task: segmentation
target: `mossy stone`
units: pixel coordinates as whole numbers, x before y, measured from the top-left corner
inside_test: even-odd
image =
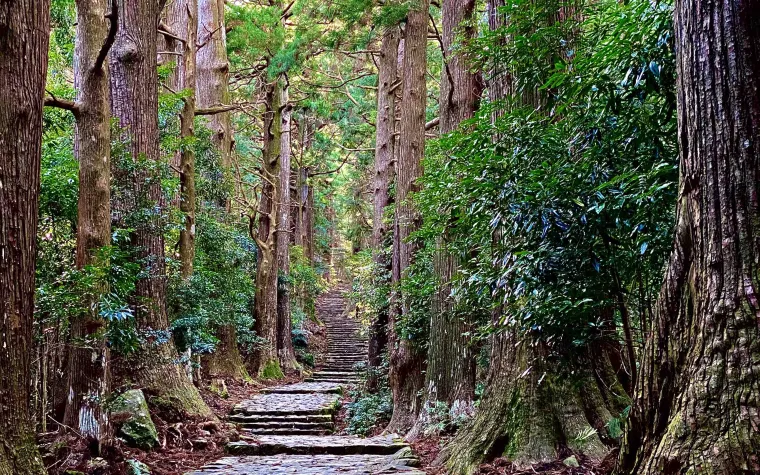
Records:
[[[152,421],[145,397],[141,390],[129,390],[119,396],[111,405],[111,418],[119,424],[117,434],[120,438],[124,439],[127,445],[145,450],[149,450],[158,445],[159,441],[156,427]]]

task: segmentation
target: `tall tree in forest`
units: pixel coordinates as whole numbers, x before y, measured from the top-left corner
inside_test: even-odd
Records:
[[[92,264],[104,266],[102,250],[111,244],[110,164],[111,158],[111,117],[108,68],[106,57],[116,37],[118,9],[116,2],[108,0],[78,0],[77,5],[77,25],[74,72],[77,95],[73,111],[75,115],[75,155],[79,162],[79,186],[76,266],[80,269]],[[87,314],[71,322],[71,346],[68,364],[67,404],[63,422],[65,426],[73,428],[89,441],[94,452],[98,452],[100,445],[110,437],[107,412],[103,406],[110,389],[110,354],[106,340],[106,324],[100,313],[97,294],[107,289],[97,289],[87,307]]]
[[[219,154],[222,175],[228,177],[231,165],[230,155],[234,146],[230,110],[214,110],[230,105],[229,80],[229,63],[227,52],[224,1],[216,0],[198,0],[197,42],[199,46],[196,55],[196,75],[195,92],[197,112],[209,111],[214,114],[203,115],[203,123],[212,133],[212,140]],[[219,341],[214,352],[204,360],[205,369],[211,375],[245,380],[248,376],[238,345],[235,323],[222,323],[217,329],[216,336]],[[226,200],[217,204],[226,210],[230,209],[230,200]]]
[[[282,114],[282,85],[278,76],[264,86],[265,97],[264,101],[265,107],[264,116],[262,170],[261,178],[263,182],[258,211],[258,228],[254,236],[259,247],[256,283],[254,326],[257,335],[264,340],[255,350],[251,364],[253,372],[258,376],[269,379],[282,377],[283,373],[279,363],[277,352],[278,330],[278,307],[277,303],[278,285],[277,235],[278,223],[277,203],[280,199],[280,193]]]
[[[402,275],[412,265],[418,245],[408,240],[411,234],[419,229],[421,219],[412,202],[410,195],[420,189],[417,181],[422,175],[422,161],[425,145],[426,93],[427,42],[429,1],[421,0],[409,11],[406,23],[403,68],[403,85],[398,157],[396,195],[396,212],[397,226],[394,237],[399,253],[397,275]],[[393,394],[394,406],[392,419],[389,425],[390,430],[402,432],[412,427],[421,407],[419,392],[425,383],[423,374],[425,358],[422,349],[396,332],[390,358],[390,383]],[[409,306],[402,294],[400,300],[402,314],[400,318],[409,313]]]
[[[636,393],[620,457],[619,472],[629,474],[694,473],[705,470],[720,474],[760,473],[760,365],[760,339],[757,258],[760,254],[758,188],[760,173],[760,6],[740,1],[678,0],[675,9],[675,37],[677,57],[680,176],[674,244],[654,314],[650,337],[644,350]]]
[[[277,214],[277,252],[278,274],[282,276],[284,281],[278,286],[277,305],[277,351],[280,364],[282,369],[293,369],[297,367],[292,339],[292,332],[289,272],[290,274],[290,243],[292,230],[290,229],[291,219],[291,192],[290,188],[291,170],[291,107],[289,103],[289,86],[287,74],[282,74],[283,82],[281,104],[281,119],[280,172],[278,176],[280,195],[274,210]]]
[[[166,304],[166,267],[163,228],[165,199],[158,174],[160,169],[158,113],[157,28],[162,2],[157,0],[119,1],[119,28],[110,57],[111,76],[110,83],[113,115],[118,119],[132,164],[127,173],[119,169],[120,178],[132,182],[127,184],[135,196],[113,204],[121,215],[130,215],[134,229],[131,236],[131,244],[135,249],[142,265],[142,274],[136,285],[137,326],[147,339],[133,358],[127,374],[149,392],[159,396],[180,411],[193,415],[209,415],[210,411],[177,362],[178,356],[170,336]]]
[[[391,257],[382,249],[390,231],[384,220],[385,208],[391,204],[390,188],[394,174],[393,162],[395,146],[394,142],[396,97],[393,87],[398,75],[398,57],[400,30],[398,26],[391,26],[383,33],[378,68],[377,114],[375,154],[373,182],[373,234],[374,260],[377,268],[385,270],[384,275],[391,273]],[[382,355],[386,351],[388,339],[389,307],[385,306],[378,309],[378,313],[374,318],[369,336],[368,355],[368,364],[370,368],[378,368],[382,362]],[[376,380],[374,372],[370,371],[370,386],[374,387]]]
[[[34,305],[36,252],[40,181],[43,95],[46,77],[50,22],[50,2],[46,0],[22,0],[0,4],[0,117],[0,316],[0,421],[0,475],[41,475],[45,473],[35,442],[34,427],[30,414],[30,366]]]
[[[455,307],[452,294],[452,281],[456,275],[457,258],[446,249],[447,241],[445,235],[437,238],[433,264],[438,286],[432,300],[432,304],[426,378],[426,406],[431,408],[441,401],[449,407],[452,418],[470,414],[474,411],[475,384],[475,354],[471,345],[472,325]],[[443,135],[456,130],[461,122],[472,118],[475,112],[480,93],[479,80],[468,64],[461,50],[455,50],[456,42],[458,37],[466,41],[475,37],[476,31],[472,23],[475,5],[475,0],[444,0],[442,4],[443,31],[441,36],[444,60],[441,82],[439,131]],[[418,426],[426,425],[428,411],[421,411]],[[425,427],[416,427],[415,432]]]
[[[537,335],[504,324],[509,319],[501,300],[504,293],[500,290],[494,295],[495,307],[492,317],[492,325],[496,331],[491,337],[490,359],[485,391],[475,416],[441,453],[439,460],[453,473],[471,474],[485,460],[504,455],[519,467],[555,460],[564,446],[596,460],[603,458],[608,452],[599,435],[605,430],[604,426],[612,417],[588,368],[575,368],[572,379],[549,361],[548,345]],[[509,106],[495,109],[490,119],[495,122],[508,113],[511,106],[526,106],[540,113],[545,108],[546,98],[538,83],[516,87],[516,73],[505,68],[501,62],[494,60],[486,85],[490,102],[511,101]],[[530,31],[549,25],[555,26],[572,16],[572,2],[557,3],[550,2],[534,4],[540,13],[531,17]],[[497,33],[499,42],[506,43],[509,39],[501,36],[507,26],[503,0],[489,0],[488,5],[489,29]],[[496,228],[491,238],[496,243],[504,239],[503,230]],[[506,137],[494,137],[494,141],[502,141]],[[498,258],[490,255],[489,260]]]
[[[189,279],[193,272],[193,263],[195,255],[196,213],[195,155],[191,142],[195,135],[194,128],[196,109],[196,61],[198,10],[197,0],[174,0],[167,5],[164,14],[164,21],[158,30],[164,34],[167,50],[177,58],[177,65],[169,79],[169,87],[176,92],[191,91],[187,94],[183,94],[183,107],[180,113],[180,135],[183,143],[179,152],[180,188],[180,209],[184,223],[179,239],[180,271],[183,279]]]

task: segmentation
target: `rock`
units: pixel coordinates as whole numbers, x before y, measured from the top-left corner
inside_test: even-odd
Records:
[[[214,433],[219,432],[220,428],[219,422],[215,421],[207,421],[202,423],[197,426],[201,429],[210,433]]]
[[[130,446],[145,450],[149,450],[159,444],[156,428],[151,418],[146,400],[141,390],[129,390],[119,396],[111,405],[111,417],[117,427],[117,436],[121,438]]]
[[[191,441],[192,444],[195,449],[203,450],[209,446],[209,441],[206,439],[202,438],[198,438]]]
[[[568,467],[574,468],[578,468],[580,465],[576,457],[573,455],[563,460],[563,464]]]
[[[127,473],[129,475],[149,475],[151,472],[149,467],[145,464],[137,460],[131,459],[127,461],[127,468],[128,466]]]
[[[90,471],[101,469],[108,469],[108,462],[102,458],[98,457],[93,459],[92,459],[87,462],[87,469]]]

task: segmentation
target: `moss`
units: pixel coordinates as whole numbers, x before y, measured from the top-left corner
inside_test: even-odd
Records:
[[[111,419],[117,421],[123,421],[118,429],[117,435],[126,441],[128,445],[142,449],[147,450],[151,449],[159,443],[158,436],[155,426],[152,421],[146,400],[141,390],[131,390],[125,392],[115,399],[111,405]]]
[[[285,377],[280,366],[279,362],[276,360],[269,360],[259,373],[259,377],[266,380],[277,379],[281,379]]]

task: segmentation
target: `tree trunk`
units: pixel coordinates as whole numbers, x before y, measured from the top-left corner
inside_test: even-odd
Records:
[[[628,474],[683,474],[703,471],[722,474],[760,473],[760,347],[757,258],[760,254],[758,197],[760,169],[760,13],[758,4],[739,1],[679,0],[675,8],[675,34],[677,57],[680,187],[674,245],[655,310],[653,326],[643,354],[634,403],[621,453],[619,471]]]
[[[49,0],[21,0],[0,5],[0,140],[0,315],[0,435],[0,475],[41,475],[45,473],[35,442],[34,426],[30,413],[31,366],[30,361],[32,347],[36,257],[36,242],[39,202],[43,96],[46,76],[50,21]]]
[[[392,269],[390,256],[383,249],[390,231],[384,221],[385,208],[392,204],[390,189],[394,175],[393,169],[396,95],[392,87],[396,81],[398,73],[398,56],[400,32],[399,27],[395,26],[387,29],[383,35],[381,47],[381,54],[378,67],[377,120],[373,188],[373,234],[374,260],[377,267],[388,279]],[[387,349],[388,338],[389,306],[380,308],[372,323],[369,337],[368,352],[369,375],[368,388],[373,389],[377,384],[376,369],[382,365],[382,356]],[[377,281],[376,285],[386,285],[389,283]]]
[[[436,239],[436,251],[433,258],[434,272],[437,278],[438,288],[433,296],[430,329],[430,341],[428,351],[428,368],[426,374],[426,399],[425,407],[434,408],[439,401],[448,405],[452,419],[465,415],[470,415],[474,412],[475,380],[476,371],[474,350],[471,346],[472,325],[466,315],[458,313],[452,295],[452,281],[457,271],[457,258],[447,250],[446,234]],[[475,5],[475,0],[444,0],[442,10],[443,29],[442,42],[444,53],[444,66],[441,79],[440,116],[439,130],[442,135],[456,130],[461,122],[473,118],[480,93],[478,77],[473,73],[462,54],[454,51],[458,34],[462,34],[465,41],[475,37],[476,31],[472,24]],[[418,435],[429,422],[428,411],[422,411],[414,432]]]
[[[492,338],[490,363],[486,389],[475,416],[456,436],[440,455],[436,463],[444,464],[451,473],[472,474],[482,462],[500,456],[507,456],[516,467],[527,467],[532,464],[553,461],[567,449],[582,453],[595,460],[603,458],[609,451],[601,439],[611,415],[589,361],[568,361],[568,370],[561,370],[559,363],[547,361],[546,353],[532,335],[522,335],[504,326],[504,309],[498,306],[493,315],[492,325],[497,331]],[[519,92],[514,90],[511,72],[498,63],[492,66],[487,85],[489,100],[496,102],[517,95],[516,102],[533,107],[537,110],[543,109],[544,96],[536,89]],[[504,6],[503,0],[490,0],[488,4],[489,28],[493,31],[505,26],[506,16],[499,9]],[[550,24],[558,20],[550,11],[546,21]],[[498,229],[492,237],[495,243],[502,239]],[[496,110],[492,120],[497,120],[501,113]]]
[[[418,245],[407,241],[410,235],[420,227],[421,218],[410,199],[410,194],[419,190],[418,180],[422,175],[422,159],[424,154],[425,136],[427,44],[429,0],[423,0],[408,13],[405,35],[405,48],[403,66],[403,90],[400,128],[396,194],[396,211],[398,224],[396,240],[399,247],[399,275],[403,274],[413,262]],[[403,433],[412,427],[421,407],[419,392],[425,383],[423,374],[425,359],[423,352],[415,343],[396,335],[395,344],[390,357],[390,381],[394,399],[394,408],[389,430]],[[410,312],[405,297],[401,295],[402,318]]]
[[[239,351],[237,339],[237,333],[235,325],[230,324],[220,326],[217,330],[216,334],[219,341],[214,352],[203,359],[203,364],[206,374],[212,378],[231,378],[239,380],[247,380],[251,378],[246,371],[244,361]]]
[[[198,10],[197,0],[174,0],[166,6],[165,21],[172,33],[185,41],[181,41],[166,36],[167,50],[177,53],[177,66],[169,81],[172,89],[178,92],[189,91],[194,93],[183,96],[184,105],[180,115],[180,135],[184,143],[190,143],[195,135],[194,127],[196,104],[195,96],[196,86],[196,62]],[[183,279],[189,279],[193,272],[193,265],[195,254],[196,214],[195,155],[192,146],[183,146],[178,153],[180,173],[180,210],[182,214],[184,225],[180,232],[179,244],[180,264],[180,271]]]
[[[313,266],[315,262],[315,220],[314,213],[315,209],[314,190],[312,185],[306,182],[306,202],[304,206],[304,250],[310,264]],[[311,170],[306,166],[306,173],[307,177]]]
[[[227,54],[226,34],[224,10],[225,0],[198,0],[198,29],[197,36],[199,47],[197,51],[197,67],[196,100],[198,108],[207,108],[220,105],[230,104],[229,81],[229,62]],[[230,157],[234,144],[231,122],[231,112],[226,112],[208,116],[203,119],[207,128],[212,132],[212,139],[220,154],[220,162],[224,176],[228,176],[231,166]],[[225,209],[229,209],[229,201],[217,203]]]
[[[103,62],[104,45],[115,27],[117,12],[112,11],[110,22],[106,17],[112,3],[107,0],[77,0],[77,28],[74,69],[77,108],[75,128],[75,155],[79,162],[79,184],[76,268],[82,269],[89,264],[104,266],[108,265],[97,252],[111,244],[110,169],[111,141],[111,118],[108,69]],[[67,401],[63,424],[79,432],[88,442],[93,453],[99,453],[101,444],[109,442],[110,433],[107,412],[103,406],[110,391],[110,353],[106,341],[106,323],[99,315],[97,292],[107,289],[93,289],[95,293],[90,296],[89,313],[72,321],[70,330],[71,346],[68,361],[68,382]]]
[[[287,76],[284,76],[284,85],[281,90],[281,122],[280,172],[278,177],[280,192],[280,197],[276,204],[277,220],[277,251],[278,271],[285,281],[278,286],[277,307],[277,350],[281,368],[288,370],[298,368],[292,340],[291,305],[291,285],[289,281],[290,265],[290,244],[291,232],[289,228],[291,207],[290,181],[291,173],[291,109],[289,103],[289,92]]]
[[[141,216],[131,237],[131,242],[143,267],[143,276],[137,282],[135,295],[137,327],[148,340],[130,360],[129,365],[125,369],[135,382],[179,411],[192,415],[209,416],[211,412],[176,361],[178,356],[169,333],[166,306],[166,275],[163,227],[165,202],[160,182],[153,172],[144,170],[143,163],[160,162],[158,123],[157,25],[159,13],[159,3],[155,0],[119,0],[119,28],[110,57],[112,112],[118,120],[132,160],[139,166],[131,178],[135,198],[133,203],[122,204],[124,213],[150,216]]]
[[[281,147],[282,110],[281,106],[282,88],[278,77],[271,83],[266,85],[265,113],[264,118],[263,184],[259,206],[258,229],[256,241],[259,246],[255,298],[255,318],[254,329],[258,337],[264,340],[254,351],[252,362],[252,372],[259,377],[266,379],[280,379],[283,375],[277,355],[278,317],[277,295],[278,291],[277,226],[277,204],[280,198],[280,185],[279,180],[281,169],[280,153]]]

